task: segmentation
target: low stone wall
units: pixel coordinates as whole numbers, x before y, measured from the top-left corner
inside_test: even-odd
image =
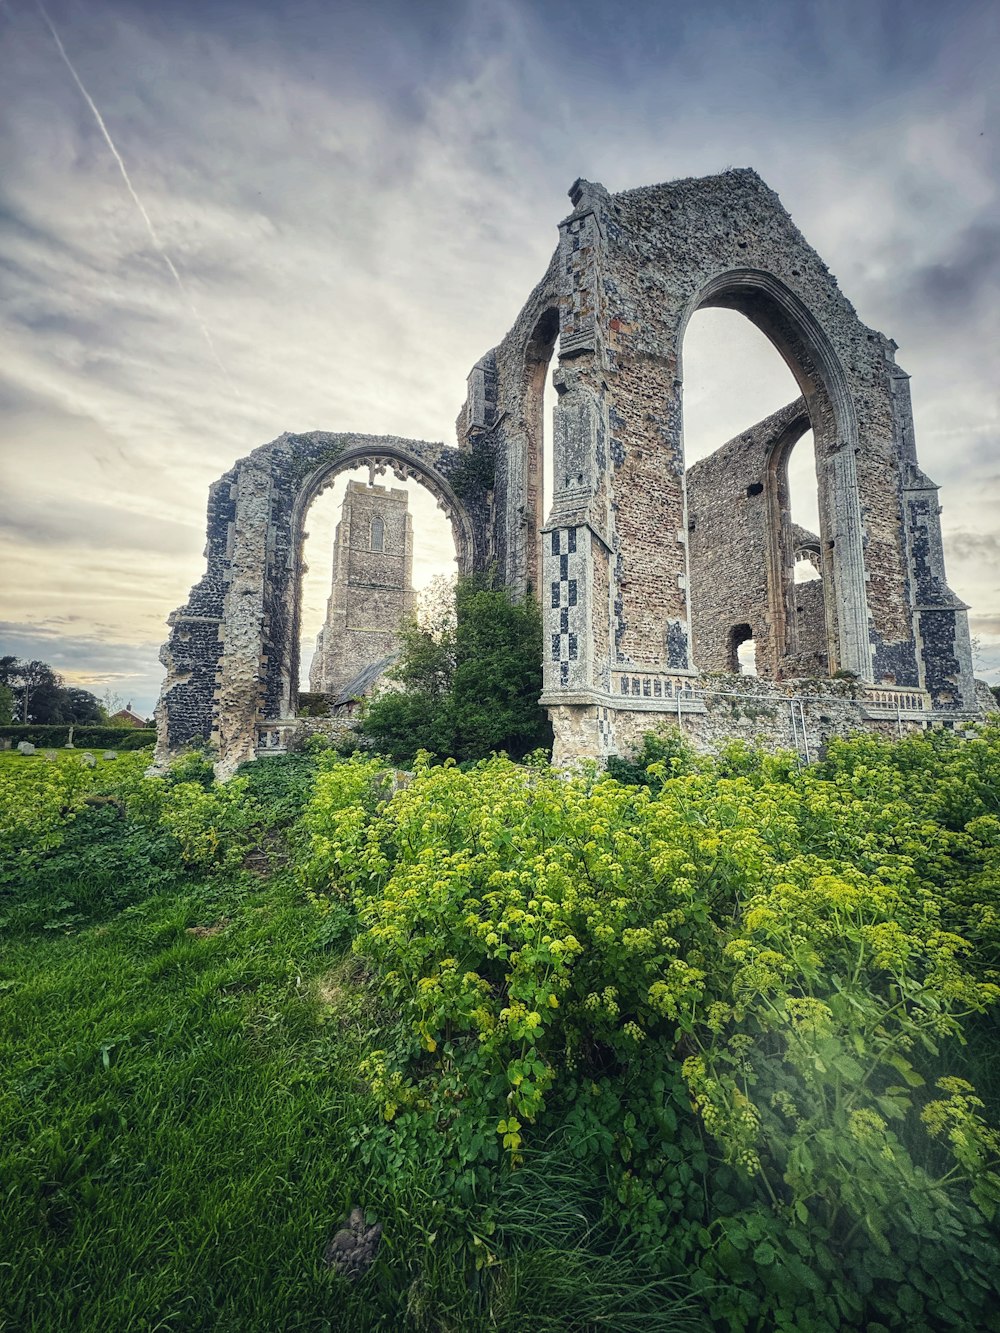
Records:
[[[565,764],[582,755],[603,761],[609,753],[629,754],[638,751],[647,732],[674,727],[699,752],[714,752],[729,741],[738,740],[772,749],[791,749],[810,761],[822,754],[830,739],[863,731],[892,738],[939,727],[958,728],[997,711],[996,702],[985,685],[979,709],[972,711],[931,711],[928,698],[920,692],[872,686],[856,680],[804,679],[779,682],[740,675],[715,673],[689,678],[689,683],[661,705],[643,697],[628,708],[619,700],[607,707],[549,707],[555,733],[554,763]]]
[[[355,732],[351,718],[326,716],[322,717],[300,717],[288,720],[261,723],[256,754],[260,758],[301,749],[310,738],[317,736],[324,737],[332,743],[342,740]]]

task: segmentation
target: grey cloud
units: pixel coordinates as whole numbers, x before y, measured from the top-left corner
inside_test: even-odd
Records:
[[[1000,566],[1000,533],[981,533],[960,531],[949,533],[947,540],[948,552],[962,560],[985,560],[996,561]]]
[[[88,527],[95,539],[74,573],[109,598],[124,588],[121,566],[92,554],[99,547],[136,539],[134,512],[154,495],[166,524],[148,530],[160,554],[146,587],[126,581],[147,621],[166,616],[163,568],[175,552],[177,579],[199,564],[206,488],[234,459],[286,429],[355,429],[448,439],[469,364],[501,337],[553,251],[570,181],[581,173],[615,188],[747,162],[762,171],[868,319],[902,342],[913,379],[918,441],[930,474],[947,469],[945,505],[956,506],[972,460],[992,368],[968,353],[989,322],[980,306],[945,341],[926,290],[939,268],[971,254],[989,202],[977,89],[929,77],[959,68],[977,32],[975,6],[916,7],[921,22],[886,28],[882,6],[827,7],[799,31],[780,4],[749,33],[744,12],[720,3],[675,18],[651,2],[613,32],[602,6],[456,3],[438,8],[396,4],[379,30],[371,6],[295,5],[293,18],[249,2],[237,33],[209,6],[96,4],[65,12],[71,49],[238,390],[231,395],[146,236],[93,124],[28,6],[10,21],[2,78],[12,131],[5,139],[4,194],[18,224],[10,229],[4,375],[40,409],[15,413],[3,444],[17,505],[12,515],[48,608],[78,593],[62,567],[69,546],[54,529]],[[818,87],[788,115],[789,83],[776,100],[768,70],[799,70]],[[800,63],[794,43],[805,42],[820,58]],[[44,516],[45,490],[60,497],[50,522]],[[873,119],[868,107],[891,86],[893,94]]]
[[[66,634],[61,626],[41,626],[20,622],[0,621],[0,654],[10,654],[23,658],[44,660],[70,680],[99,695],[111,685],[119,692],[127,691],[140,712],[151,713],[164,672],[158,661],[158,646],[150,644],[137,645],[97,639],[91,636]]]
[[[977,222],[966,228],[955,237],[947,253],[935,262],[918,267],[911,276],[909,294],[911,298],[924,304],[932,316],[952,320],[961,319],[987,306],[992,309],[997,297],[997,284],[1000,279],[1000,225],[990,222]]]
[[[200,525],[195,521],[185,524],[164,519],[154,514],[107,503],[54,499],[46,502],[14,501],[6,496],[0,499],[0,532],[19,540],[46,547],[68,547],[106,551],[121,550],[136,552],[156,551],[158,555],[178,555],[190,550],[193,534],[200,534]]]

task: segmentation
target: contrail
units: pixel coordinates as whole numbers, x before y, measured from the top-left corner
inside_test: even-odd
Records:
[[[230,376],[217,351],[209,330],[188,292],[177,269],[160,239],[149,214],[131,181],[124,161],[113,141],[101,113],[83,83],[69,57],[54,25],[40,0],[35,0],[36,5],[64,63],[92,113],[107,145],[116,162],[127,190],[145,224],[152,243],[169,271],[181,295],[200,330],[213,358],[234,396],[238,396]]]

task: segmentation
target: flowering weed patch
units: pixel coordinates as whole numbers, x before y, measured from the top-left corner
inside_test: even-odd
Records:
[[[986,1327],[1000,1284],[994,1226],[1000,1197],[998,1140],[982,1101],[941,1054],[969,1036],[996,1003],[997,791],[1000,733],[988,730],[973,740],[922,738],[893,747],[864,739],[833,745],[825,764],[801,772],[788,756],[764,757],[735,746],[716,762],[677,759],[654,767],[649,787],[491,760],[470,772],[419,764],[413,781],[390,797],[375,763],[336,764],[320,776],[306,822],[312,844],[302,874],[320,910],[357,912],[356,945],[403,1019],[395,1035],[362,1067],[384,1119],[361,1146],[375,1164],[436,1160],[452,1197],[480,1219],[479,1263],[490,1263],[491,1192],[498,1173],[517,1170],[552,1134],[606,1181],[605,1218],[630,1230],[660,1268],[697,1274],[716,1325],[731,1328]]]

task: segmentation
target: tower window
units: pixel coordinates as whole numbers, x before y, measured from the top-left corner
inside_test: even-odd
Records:
[[[380,553],[383,552],[384,540],[384,522],[381,517],[376,517],[371,520],[370,539],[370,548],[372,552]]]

